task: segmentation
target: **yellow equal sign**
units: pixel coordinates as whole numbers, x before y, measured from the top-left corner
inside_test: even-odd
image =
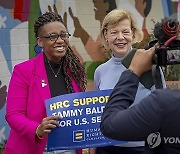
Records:
[[[83,138],[83,134],[81,133],[77,133],[75,134],[76,140],[79,140]]]

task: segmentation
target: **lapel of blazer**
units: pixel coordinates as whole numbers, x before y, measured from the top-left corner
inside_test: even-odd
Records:
[[[35,81],[37,85],[41,96],[43,101],[50,98],[51,97],[50,90],[48,82],[48,80],[45,67],[43,52],[41,52],[37,57],[35,60]]]

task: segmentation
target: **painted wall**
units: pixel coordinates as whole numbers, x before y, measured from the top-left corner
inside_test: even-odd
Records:
[[[59,13],[63,17],[72,36],[70,38],[70,43],[74,51],[84,65],[87,70],[89,83],[92,83],[94,69],[101,63],[107,59],[107,54],[100,42],[99,31],[100,33],[100,26],[106,13],[115,8],[124,8],[133,12],[138,22],[139,27],[141,27],[145,36],[152,33],[152,30],[154,26],[154,22],[160,21],[165,16],[177,16],[177,8],[179,0],[7,0],[0,0],[0,143],[7,139],[9,128],[5,120],[4,115],[5,115],[6,99],[9,81],[14,65],[35,56],[34,45],[36,44],[33,31],[33,25],[35,20],[39,15],[48,11],[54,11]],[[88,90],[92,89],[92,84],[88,84],[91,85]]]

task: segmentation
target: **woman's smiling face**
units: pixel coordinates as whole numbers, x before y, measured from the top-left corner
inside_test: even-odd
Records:
[[[131,28],[131,24],[129,20],[130,19],[124,19],[120,21],[114,26],[108,26],[106,31],[105,31],[104,35],[107,41],[108,46],[112,51],[115,57],[124,57],[130,49],[133,41],[133,33]]]
[[[55,62],[59,62],[59,61],[66,53],[66,52],[68,45],[68,39],[64,40],[61,38],[62,34],[67,34],[67,31],[65,27],[61,22],[55,21],[56,22],[51,22],[47,24],[45,24],[42,28],[38,38],[38,44],[42,47],[44,52],[49,60],[51,60]],[[54,36],[55,33],[55,36],[60,36],[57,39],[57,40],[53,38]],[[49,37],[51,34],[52,38],[50,39]]]

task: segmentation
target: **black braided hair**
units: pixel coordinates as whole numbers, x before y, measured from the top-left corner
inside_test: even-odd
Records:
[[[72,85],[72,78],[75,80],[79,87],[82,91],[85,91],[87,82],[85,72],[85,70],[83,66],[80,62],[79,58],[75,55],[72,49],[68,46],[66,53],[64,57],[62,57],[63,68],[63,72],[65,76],[65,80],[67,87],[68,93],[70,93],[74,92]],[[60,15],[56,13],[52,12],[46,12],[46,13],[39,17],[35,23],[34,25],[34,29],[35,37],[37,38],[40,32],[40,29],[46,24],[51,22],[58,21],[64,24],[62,19]]]
[[[70,72],[71,74],[71,75],[76,82],[78,84],[82,91],[85,91],[87,82],[86,77],[85,70],[83,66],[80,62],[79,58],[74,54],[72,49],[69,46],[66,52],[66,54],[63,58],[62,56],[63,64],[63,71],[66,77],[65,76],[65,80],[67,84],[67,89],[71,89],[71,91],[73,91],[72,86],[72,85],[68,83],[71,83],[71,79],[69,75]],[[67,70],[68,68],[70,71],[69,73]]]
[[[47,12],[41,16],[35,21],[34,28],[35,37],[37,38],[39,33],[40,28],[44,26],[46,24],[51,22],[58,21],[64,24],[61,16],[60,15],[53,12]]]

